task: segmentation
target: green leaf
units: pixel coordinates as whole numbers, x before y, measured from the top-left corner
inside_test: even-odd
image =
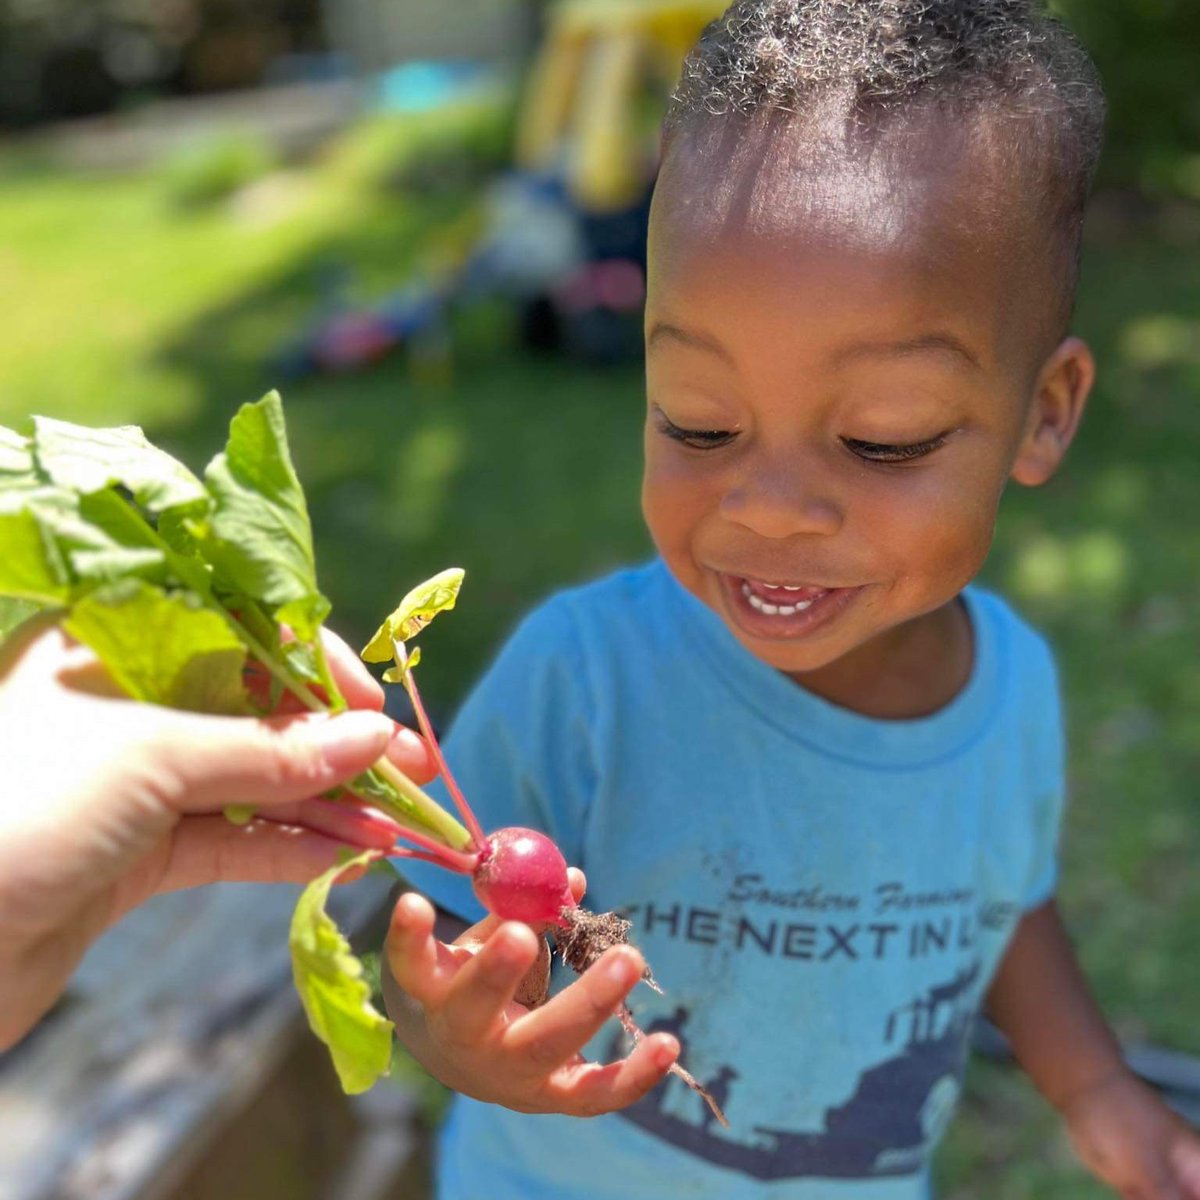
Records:
[[[360,656],[370,663],[389,662],[394,658],[393,640],[403,642],[419,633],[437,614],[454,608],[465,574],[461,568],[452,568],[442,572],[410,591],[377,631]]]
[[[27,620],[41,610],[41,606],[35,602],[27,600],[16,599],[0,596],[0,643],[4,640]]]
[[[362,964],[325,910],[331,885],[348,867],[368,864],[376,852],[367,852],[324,873],[305,888],[293,915],[289,937],[295,984],[314,1034],[328,1046],[344,1092],[354,1095],[365,1091],[390,1070],[393,1025],[371,1005],[371,987]]]
[[[157,512],[177,506],[208,502],[203,485],[184,465],[148,441],[140,428],[133,426],[103,429],[93,429],[45,417],[34,417],[33,449],[37,463],[49,479],[57,486],[85,494],[102,490],[114,485],[124,486],[147,510]]]
[[[63,564],[62,580],[70,585],[72,599],[86,592],[94,585],[137,574],[163,582],[166,566],[164,555],[155,545],[154,534],[138,512],[111,490],[84,497],[49,484],[20,491],[0,490],[0,513],[19,512],[37,523],[54,564]]]
[[[120,569],[123,561],[127,562],[131,573],[160,582],[174,582],[205,596],[210,592],[210,571],[193,543],[176,548],[151,526],[141,511],[115,490],[110,489],[81,497],[78,502],[78,515],[90,525],[103,531],[116,548],[139,551],[140,555],[123,560],[121,556],[84,556],[81,563],[77,554],[71,555],[72,565],[83,578],[113,577],[113,568]],[[160,525],[201,516],[211,504],[206,498],[203,502],[179,506],[159,518]]]
[[[246,650],[223,619],[190,593],[169,594],[140,580],[128,580],[93,592],[76,603],[63,625],[69,633],[93,649],[122,689],[136,699],[197,712],[240,714],[249,712],[249,702],[241,679]]]
[[[29,440],[4,426],[0,426],[0,487],[9,486],[14,480],[34,476],[34,463]]]
[[[11,512],[0,511],[0,595],[45,604],[60,604],[66,601],[70,592],[70,581],[66,566],[53,539],[47,536],[36,516],[28,507]]]
[[[404,684],[407,688],[408,678],[408,673],[419,664],[421,656],[420,646],[415,648],[407,654],[402,666],[394,665],[387,670],[382,677],[384,683],[397,683]]]
[[[271,393],[259,402],[243,406],[232,420],[227,448],[210,463],[205,477],[216,504],[200,546],[204,554],[233,590],[240,590],[269,607],[277,619],[290,625],[302,640],[311,641],[331,607],[317,587],[311,528],[304,496],[290,459],[281,402],[277,393]]]

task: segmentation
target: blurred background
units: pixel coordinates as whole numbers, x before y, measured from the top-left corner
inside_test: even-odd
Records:
[[[331,624],[358,646],[410,585],[451,564],[468,570],[460,609],[427,637],[423,691],[442,724],[518,615],[552,590],[650,555],[639,513],[644,216],[655,165],[656,128],[684,51],[722,6],[697,0],[575,0],[0,0],[0,293],[8,297],[0,340],[0,423],[22,428],[34,412],[91,424],[136,424],[197,470],[219,449],[236,406],[276,386],[283,392],[297,469],[308,493]],[[1060,0],[1054,5],[1092,49],[1113,106],[1109,140],[1090,220],[1076,329],[1097,351],[1100,378],[1081,434],[1060,476],[1038,495],[1011,494],[985,576],[1050,635],[1059,653],[1068,707],[1072,778],[1061,903],[1093,985],[1121,1035],[1200,1117],[1200,1072],[1188,1056],[1200,1056],[1200,800],[1200,543],[1200,7],[1191,0]],[[267,903],[258,888],[216,901],[174,896],[88,960],[74,989],[39,1034],[0,1063],[0,1195],[26,1200],[52,1196],[284,1200],[426,1195],[424,1149],[445,1097],[405,1065],[363,1105],[348,1105],[297,1023],[285,975],[262,974],[259,942],[275,947],[295,893]],[[971,1067],[966,1108],[938,1161],[945,1197],[1096,1197],[1047,1108],[1016,1071],[982,1057]],[[356,909],[367,944],[380,905]]]

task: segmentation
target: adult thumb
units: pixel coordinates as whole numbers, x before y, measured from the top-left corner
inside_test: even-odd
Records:
[[[353,710],[336,715],[309,714],[261,719],[171,714],[145,747],[153,788],[171,808],[182,814],[213,812],[232,804],[247,804],[264,809],[299,801],[339,786],[372,766],[383,754],[397,729],[391,719],[375,711]]]

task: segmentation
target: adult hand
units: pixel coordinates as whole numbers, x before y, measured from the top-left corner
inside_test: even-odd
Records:
[[[537,971],[543,942],[528,925],[489,916],[447,945],[434,936],[435,911],[425,898],[408,892],[396,904],[387,943],[388,972],[384,976],[384,994],[399,1035],[423,1067],[454,1091],[523,1112],[592,1116],[622,1108],[641,1098],[661,1081],[680,1053],[678,1040],[660,1032],[641,1039],[625,1059],[603,1064],[584,1060],[580,1051],[642,978],[645,962],[633,945],[611,947],[573,983],[532,1010],[516,1000],[531,973]],[[571,886],[578,900],[585,886],[581,872],[571,871]]]
[[[345,847],[388,849],[397,837],[393,822],[368,808],[316,798],[366,769],[385,752],[414,780],[427,781],[437,771],[424,741],[382,715],[383,691],[344,643],[330,634],[324,641],[332,672],[353,711],[337,716],[284,712],[266,719],[209,716],[181,712],[124,699],[91,653],[56,628],[37,624],[15,635],[0,653],[0,1021],[0,1050],[14,1043],[55,1000],[90,942],[119,917],[155,893],[224,880],[305,882],[335,863]],[[252,804],[258,815],[246,825],[234,826],[221,815],[223,807]]]

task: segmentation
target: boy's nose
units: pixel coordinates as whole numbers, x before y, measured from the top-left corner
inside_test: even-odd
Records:
[[[720,502],[720,515],[727,520],[740,525],[764,538],[779,539],[799,534],[832,535],[842,527],[843,515],[839,504],[801,477],[802,473],[793,466],[787,470],[756,475],[754,479],[741,481],[725,493]]]

